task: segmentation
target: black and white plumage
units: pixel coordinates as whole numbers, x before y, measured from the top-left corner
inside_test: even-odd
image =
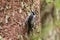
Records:
[[[30,16],[29,14],[25,21],[25,23],[27,30],[27,34],[30,34],[30,32],[32,29],[34,25],[34,22],[32,24],[32,21],[34,21],[34,17],[35,17],[35,12],[31,11],[30,14]]]

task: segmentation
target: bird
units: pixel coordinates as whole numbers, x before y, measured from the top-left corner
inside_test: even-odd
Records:
[[[34,22],[32,24],[32,21],[34,21],[35,14],[34,10],[33,12],[32,10],[27,17],[25,21],[25,25],[27,29],[27,34],[30,34],[30,32],[34,26]]]

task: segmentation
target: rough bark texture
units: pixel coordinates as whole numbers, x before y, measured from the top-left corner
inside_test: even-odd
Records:
[[[2,36],[4,40],[28,40],[25,36],[24,34],[26,33],[25,22],[25,20],[27,16],[27,11],[31,11],[30,10],[33,3],[34,5],[33,7],[36,12],[35,25],[36,27],[36,25],[40,25],[40,14],[38,13],[41,13],[37,10],[41,9],[39,7],[40,3],[39,5],[40,1],[39,0],[35,1],[37,0],[34,0],[34,3],[30,0],[29,1],[27,0],[0,0],[0,36]]]

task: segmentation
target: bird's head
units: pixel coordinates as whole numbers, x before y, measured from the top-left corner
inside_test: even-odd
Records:
[[[35,11],[32,10],[31,12],[34,16],[35,15]]]

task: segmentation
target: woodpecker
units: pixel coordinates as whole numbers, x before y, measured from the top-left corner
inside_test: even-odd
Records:
[[[30,32],[34,26],[34,22],[32,21],[34,21],[35,13],[36,12],[32,11],[31,10],[30,15],[28,15],[25,21],[25,23],[27,30],[27,34],[30,34]],[[32,24],[32,22],[33,22],[33,23]]]

